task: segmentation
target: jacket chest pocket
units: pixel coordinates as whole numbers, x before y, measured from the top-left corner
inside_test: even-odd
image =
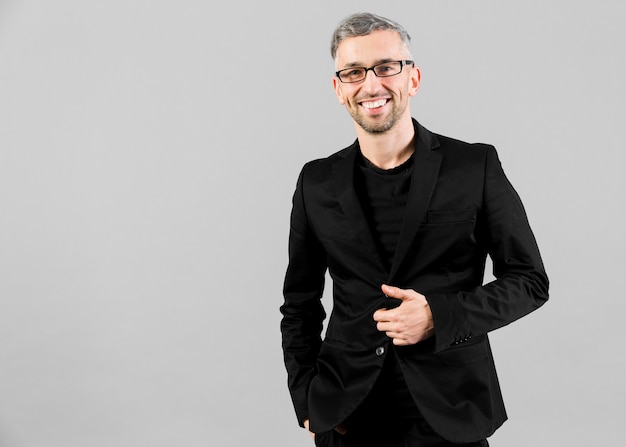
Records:
[[[477,214],[477,208],[465,208],[467,209],[453,210],[434,210],[428,211],[424,220],[423,225],[446,225],[451,226],[471,222],[475,222]]]
[[[418,252],[416,256],[428,265],[430,269],[457,270],[463,270],[468,264],[472,262],[477,253],[478,245],[476,237],[476,229],[478,212],[476,208],[468,208],[460,210],[432,210],[428,212],[419,229],[415,243]]]

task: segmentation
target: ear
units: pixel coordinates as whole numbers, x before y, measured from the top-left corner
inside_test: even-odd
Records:
[[[333,85],[333,87],[337,96],[340,105],[345,105],[345,101],[343,97],[343,94],[341,90],[341,83],[338,78],[335,75],[332,79]]]
[[[420,69],[416,66],[414,66],[411,71],[411,75],[409,81],[409,94],[410,96],[414,96],[418,91],[420,86],[421,80],[421,74]]]

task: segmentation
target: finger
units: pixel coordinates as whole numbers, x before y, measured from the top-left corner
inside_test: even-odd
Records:
[[[384,310],[376,310],[373,315],[373,319],[378,322],[380,321],[384,321],[382,317],[383,317],[384,313],[383,314]]]
[[[374,315],[374,319],[378,324],[393,323],[398,323],[400,320],[401,312],[398,307],[393,309],[386,310],[381,310],[377,311]]]
[[[383,332],[389,332],[394,330],[393,325],[389,322],[378,322],[376,326],[378,331]]]
[[[404,300],[411,298],[413,298],[409,290],[401,289],[397,287],[386,285],[388,284],[382,284],[381,288],[384,294],[388,297]]]
[[[396,337],[398,338],[393,338],[392,341],[395,346],[407,346],[411,344],[408,340],[402,338]]]
[[[373,315],[373,319],[378,322],[381,322],[390,321],[390,310],[384,309],[378,309]]]
[[[404,337],[402,333],[391,331],[384,332],[392,341],[394,345],[399,346],[405,346],[410,344],[409,340],[408,340]]]

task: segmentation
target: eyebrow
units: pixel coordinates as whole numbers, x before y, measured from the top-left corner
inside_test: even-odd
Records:
[[[353,62],[346,65],[345,68],[362,67],[366,67],[366,65],[362,63],[358,62]],[[380,64],[389,62],[396,61],[396,59],[388,58],[384,58],[376,61],[375,62],[372,66]]]

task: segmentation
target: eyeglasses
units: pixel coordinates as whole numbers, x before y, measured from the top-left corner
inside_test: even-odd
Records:
[[[378,64],[368,68],[362,67],[352,67],[340,70],[336,72],[336,75],[342,83],[354,83],[362,81],[366,78],[367,72],[371,70],[378,77],[388,77],[398,75],[406,65],[413,65],[415,61],[409,60],[403,60],[399,61],[390,61]]]

